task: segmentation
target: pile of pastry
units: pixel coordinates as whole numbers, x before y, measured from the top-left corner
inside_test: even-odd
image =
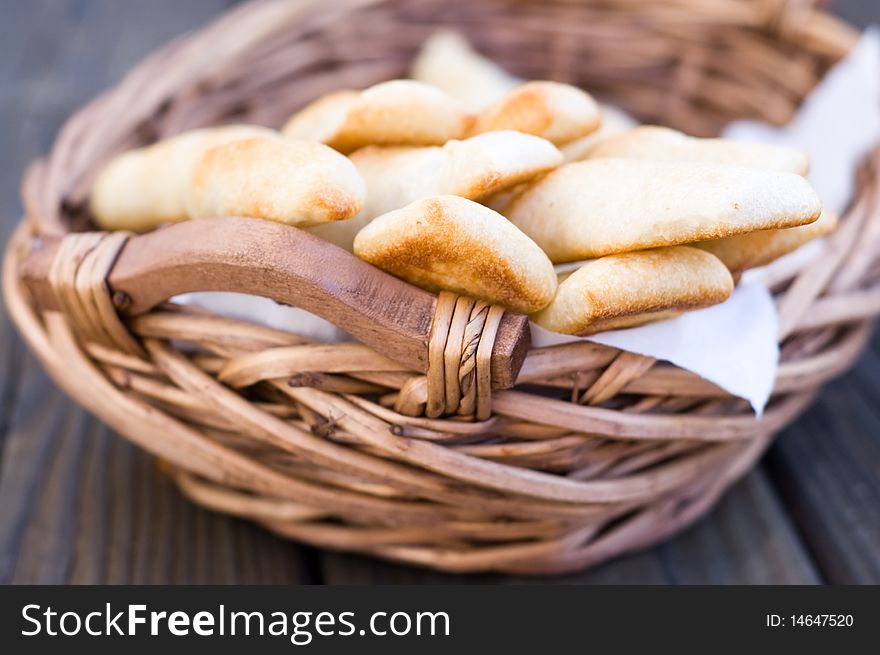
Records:
[[[442,32],[428,40],[412,66],[411,79],[388,81],[363,90],[341,90],[320,98],[293,115],[279,131],[257,126],[231,125],[195,130],[116,156],[99,172],[90,197],[94,221],[103,229],[148,230],[172,221],[229,216],[262,218],[306,229],[390,273],[428,290],[447,290],[499,304],[551,330],[576,335],[636,325],[725,301],[742,271],[765,264],[834,229],[837,218],[825,211],[806,178],[807,156],[790,148],[691,137],[667,128],[639,125],[619,110],[599,103],[578,87],[554,82],[517,80],[474,51],[460,36]]]

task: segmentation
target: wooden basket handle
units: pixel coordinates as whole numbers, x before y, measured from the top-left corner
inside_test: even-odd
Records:
[[[243,218],[219,218],[182,222],[142,235],[130,236],[123,244],[105,277],[117,312],[129,316],[141,314],[181,293],[205,291],[229,291],[261,296],[309,311],[339,326],[361,342],[416,371],[428,372],[429,347],[438,301],[437,296],[413,286],[362,261],[342,249],[302,230],[264,220]],[[491,380],[493,389],[512,387],[530,345],[527,317],[505,313],[500,320],[491,353]],[[69,255],[60,252],[62,240],[82,235],[36,239],[21,265],[21,277],[41,309],[62,309],[51,275],[59,268],[56,257]]]

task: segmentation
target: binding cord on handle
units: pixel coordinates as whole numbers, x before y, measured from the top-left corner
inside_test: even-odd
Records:
[[[440,292],[429,339],[429,363],[426,379],[427,396],[425,406],[425,414],[432,418],[456,413],[479,420],[488,419],[491,413],[491,357],[497,330],[504,312],[504,308],[448,292]]]
[[[124,232],[89,232],[68,234],[62,240],[51,266],[49,280],[62,312],[78,335],[87,343],[95,343],[120,350],[130,355],[143,356],[143,351],[137,340],[131,335],[120,319],[106,280],[119,253],[129,238],[129,234]]]

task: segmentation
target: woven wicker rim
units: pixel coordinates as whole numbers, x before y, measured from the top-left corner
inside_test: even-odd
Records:
[[[122,324],[112,308],[104,278],[122,237],[71,235],[53,273],[57,289],[71,296],[63,312],[36,312],[17,275],[20,259],[35,237],[67,234],[84,226],[86,193],[97,167],[116,151],[199,125],[242,119],[277,126],[297,107],[333,88],[368,84],[401,75],[416,46],[441,23],[455,25],[520,76],[570,81],[609,95],[645,119],[707,135],[735,116],[784,122],[826,69],[853,45],[853,30],[804,2],[583,0],[541,2],[487,0],[450,7],[442,1],[351,0],[335,3],[272,0],[243,5],[200,31],[164,46],[65,124],[48,157],[32,165],[23,187],[26,213],[4,260],[4,294],[17,326],[55,380],[73,397],[124,436],[162,459],[184,493],[206,507],[252,519],[291,539],[454,571],[563,572],[660,541],[698,518],[758,459],[772,437],[808,406],[822,383],[847,369],[864,347],[880,305],[880,187],[877,176],[880,151],[872,153],[860,172],[856,199],[820,256],[771,280],[780,316],[781,363],[772,401],[763,418],[755,419],[745,404],[686,370],[589,342],[530,350],[515,389],[493,393],[490,417],[475,422],[407,415],[430,400],[425,376],[389,368],[386,357],[359,344],[321,345],[291,334],[169,305]],[[198,347],[195,353],[174,347],[181,340]]]

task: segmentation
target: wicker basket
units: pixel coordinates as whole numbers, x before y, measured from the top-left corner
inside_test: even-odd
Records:
[[[861,170],[857,198],[818,260],[772,280],[781,319],[781,362],[772,402],[759,421],[744,403],[686,370],[588,342],[527,351],[514,389],[495,380],[484,351],[462,392],[491,415],[477,420],[426,417],[444,358],[402,366],[398,359],[360,344],[320,346],[292,334],[166,304],[141,313],[105,280],[129,236],[89,232],[85,200],[95,169],[114,152],[197,126],[241,119],[277,127],[292,111],[326,91],[402,76],[417,46],[440,25],[453,25],[517,75],[571,82],[613,99],[642,118],[706,136],[738,116],[784,122],[825,71],[853,46],[855,32],[805,1],[697,0],[491,0],[450,3],[445,0],[289,0],[245,4],[197,33],[176,40],[149,57],[119,84],[73,116],[62,129],[49,155],[31,166],[24,183],[25,218],[7,249],[3,290],[12,315],[28,343],[61,387],[124,436],[162,459],[184,494],[202,505],[259,522],[284,537],[324,547],[361,552],[450,571],[564,572],[661,541],[698,518],[761,456],[772,436],[806,408],[822,383],[848,369],[864,347],[880,304],[880,199],[875,152]],[[22,263],[36,247],[61,237],[50,266],[49,285],[58,302],[48,310],[22,281]],[[427,340],[473,328],[476,311],[455,319],[456,299],[428,297],[434,316],[420,353],[437,354]],[[494,353],[489,318],[482,312],[476,341]]]

